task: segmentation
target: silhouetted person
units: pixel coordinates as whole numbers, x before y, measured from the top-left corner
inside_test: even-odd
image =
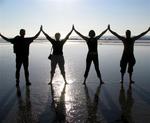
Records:
[[[94,30],[90,30],[89,33],[89,37],[84,36],[80,33],[74,28],[74,30],[79,36],[85,40],[88,46],[89,51],[88,52],[86,60],[86,68],[84,76],[84,83],[82,84],[86,84],[86,80],[89,72],[92,61],[94,62],[92,63],[94,63],[98,78],[100,79],[100,83],[102,84],[105,82],[103,82],[99,68],[98,52],[97,49],[98,43],[98,39],[100,39],[100,38],[107,30],[107,29],[100,34],[101,35],[95,36],[95,32]]]
[[[26,85],[31,85],[31,84],[29,80],[29,73],[28,69],[29,63],[29,47],[30,45],[33,41],[34,40],[38,37],[41,31],[41,29],[34,37],[26,38],[25,37],[25,31],[26,30],[22,29],[20,31],[20,36],[16,36],[15,38],[10,39],[6,37],[1,34],[0,35],[3,39],[13,44],[13,48],[14,52],[16,55],[16,86],[19,86],[20,72],[20,70],[23,63],[25,73]]]
[[[97,123],[98,122],[97,119],[97,112],[98,108],[99,98],[101,86],[101,84],[97,87],[96,92],[97,93],[95,93],[93,101],[91,100],[87,86],[85,86],[85,93],[87,102],[87,106],[88,116],[87,121],[90,123]]]
[[[150,28],[146,31],[137,36],[131,37],[131,31],[129,30],[126,31],[126,37],[121,36],[119,35],[115,32],[110,29],[110,25],[109,24],[108,28],[110,32],[123,42],[124,48],[124,49],[120,63],[121,71],[120,69],[121,75],[121,83],[123,83],[124,76],[126,69],[128,63],[128,71],[129,75],[130,83],[134,83],[133,79],[132,81],[133,66],[135,65],[136,61],[134,55],[134,45],[135,41],[142,37],[143,36],[149,31],[150,31]]]
[[[54,106],[56,114],[56,117],[55,122],[58,123],[67,123],[66,118],[66,114],[65,99],[65,95],[66,85],[65,83],[59,99],[58,101],[53,98],[55,98],[53,86],[51,83],[51,87],[52,101],[52,105]]]
[[[66,41],[67,41],[73,30],[73,29],[70,31],[64,39],[60,40],[61,35],[59,34],[61,33],[56,33],[55,35],[55,39],[52,38],[47,34],[43,31],[43,28],[42,31],[45,36],[46,36],[47,40],[49,40],[51,42],[53,50],[53,52],[51,60],[51,78],[49,84],[51,84],[53,79],[57,63],[59,67],[62,75],[64,79],[65,83],[67,83],[65,73],[65,67],[64,69],[65,62],[63,54],[63,47]]]
[[[120,94],[119,97],[119,101],[121,108],[122,112],[121,115],[121,119],[123,122],[124,123],[132,123],[133,122],[132,119],[132,109],[134,102],[134,100],[132,96],[132,88],[131,83],[129,86],[127,91],[127,95],[126,96],[125,90],[123,86],[123,84],[121,84]]]

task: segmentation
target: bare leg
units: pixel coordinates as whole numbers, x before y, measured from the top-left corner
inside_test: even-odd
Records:
[[[86,85],[86,80],[87,78],[85,76],[83,84]]]
[[[124,81],[124,75],[126,71],[127,64],[128,62],[126,56],[122,56],[122,58],[120,62],[121,71],[120,69],[121,74],[121,78],[120,82],[123,83]]]
[[[54,73],[51,72],[51,75],[50,82],[47,84],[51,85],[52,84],[53,76],[54,78]]]
[[[49,85],[53,83],[52,82],[54,75],[57,63],[57,59],[55,58],[58,56],[53,56],[51,60],[51,76],[49,84],[48,82]]]
[[[84,80],[83,84],[86,84],[86,80],[89,72],[92,60],[91,55],[88,54],[86,60],[86,68],[84,76]]]
[[[135,59],[133,59],[133,60],[129,62],[128,68],[129,78],[130,84],[133,84],[134,82],[132,79],[133,67],[135,63]]]
[[[66,78],[65,73],[63,73],[61,72],[62,75],[64,79],[65,84],[68,84],[66,80]]]
[[[132,79],[132,73],[129,73],[129,78],[130,84],[133,84],[134,82]]]
[[[58,61],[58,65],[60,69],[62,75],[64,79],[65,84],[67,84],[65,72],[65,63],[64,56],[63,55],[59,57]]]
[[[103,80],[102,79],[101,74],[99,68],[99,66],[98,55],[94,55],[93,58],[93,60],[96,72],[97,72],[97,75],[100,81],[100,84],[104,84]]]
[[[26,81],[26,85],[31,85],[31,82],[29,80],[29,72],[28,68],[29,64],[28,57],[24,57],[23,59],[23,63],[25,74]]]
[[[22,63],[22,59],[20,57],[16,56],[16,86],[19,86],[20,72],[21,67]]]
[[[121,78],[120,83],[123,83],[124,81],[124,74],[126,73],[121,73]]]

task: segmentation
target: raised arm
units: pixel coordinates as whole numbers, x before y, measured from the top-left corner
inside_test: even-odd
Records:
[[[63,40],[65,43],[67,40],[71,34],[74,28],[74,27],[73,25],[71,30]]]
[[[0,36],[5,40],[9,42],[13,43],[13,39],[10,39],[4,36],[0,33]]]
[[[131,39],[136,40],[137,40],[143,36],[150,31],[150,26],[147,31],[146,29],[146,31],[142,33],[137,36],[135,36]]]
[[[103,31],[100,35],[96,36],[96,38],[97,40],[107,32],[108,28],[107,29]]]
[[[31,36],[32,40],[34,40],[40,35],[42,28],[42,27],[41,25],[39,32],[33,37],[32,38]]]
[[[46,33],[45,32],[42,27],[42,31],[48,41],[49,40],[52,44],[54,41],[54,39],[53,39]]]
[[[110,29],[110,25],[108,25],[108,30],[119,39],[122,40],[124,40],[124,37],[121,36],[115,32]]]
[[[88,39],[89,38],[85,36],[80,33],[74,28],[74,31],[82,38],[87,41]]]

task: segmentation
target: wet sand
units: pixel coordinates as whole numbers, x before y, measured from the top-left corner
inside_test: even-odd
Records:
[[[52,86],[50,86],[46,83],[48,83],[50,78],[50,62],[47,58],[49,54],[51,48],[50,43],[35,43],[31,44],[30,51],[30,63],[29,67],[30,73],[30,79],[32,83],[31,87],[26,87],[25,84],[24,73],[23,68],[21,71],[20,88],[15,88],[15,56],[13,53],[13,49],[12,45],[8,44],[0,44],[0,80],[1,84],[0,89],[0,123],[55,123],[59,122],[66,123],[64,122],[73,123],[123,123],[127,122],[132,123],[149,123],[150,119],[150,75],[149,77],[150,69],[150,59],[149,55],[150,51],[150,46],[135,46],[135,50],[136,64],[134,68],[133,78],[136,82],[130,88],[128,80],[128,74],[125,75],[125,81],[123,86],[119,83],[120,79],[120,69],[119,64],[122,52],[123,46],[121,45],[99,45],[98,49],[99,53],[99,60],[102,77],[106,84],[99,86],[99,81],[96,74],[93,64],[92,64],[87,81],[87,86],[82,85],[85,68],[85,62],[87,51],[87,47],[85,43],[71,43],[67,42],[64,47],[65,67],[67,80],[69,84],[65,85],[59,69],[57,69],[54,78]]]

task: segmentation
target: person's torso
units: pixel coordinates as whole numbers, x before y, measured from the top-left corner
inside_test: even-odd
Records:
[[[14,39],[14,44],[13,42],[14,48],[14,53],[16,53],[16,55],[21,55],[25,56],[29,55],[29,49],[30,41],[25,38],[19,37],[21,36],[16,36]]]
[[[63,44],[65,44],[61,41],[55,41],[53,44],[53,55],[63,55]]]
[[[130,56],[133,55],[134,55],[134,40],[131,38],[127,39],[126,37],[126,40],[123,42],[124,46],[124,52],[123,50],[124,56],[125,54]]]
[[[95,38],[89,38],[87,42],[88,48],[90,53],[91,52],[97,52],[97,39]]]

